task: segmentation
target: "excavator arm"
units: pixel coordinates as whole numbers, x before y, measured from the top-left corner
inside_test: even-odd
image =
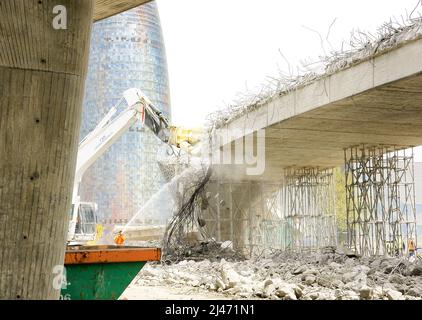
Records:
[[[79,197],[79,187],[84,174],[89,167],[110,148],[110,146],[124,134],[136,121],[140,121],[142,125],[148,127],[162,142],[184,149],[189,149],[185,146],[196,142],[188,131],[170,126],[168,119],[152,103],[139,89],[133,88],[124,92],[122,98],[116,106],[112,108],[93,130],[79,144],[72,200],[73,208],[69,229],[68,240],[74,239],[76,227],[78,223],[79,212],[85,207],[89,207],[90,203],[81,203]],[[126,101],[127,107],[120,114],[116,115],[119,106]],[[92,211],[95,211],[94,205]]]
[[[81,203],[79,197],[79,187],[84,174],[89,167],[110,148],[111,145],[117,140],[137,121],[152,130],[163,142],[168,143],[168,121],[162,114],[139,89],[130,89],[124,92],[123,97],[107,114],[99,123],[79,144],[72,199],[72,210],[68,235],[68,240],[73,241],[80,225],[81,213],[88,212],[88,216],[93,216],[97,205],[89,203]],[[90,235],[84,235],[82,231],[78,238],[84,240],[93,238],[95,232],[89,232]],[[120,105],[126,101],[126,107],[119,115],[117,112]],[[95,223],[91,220],[89,224]],[[92,230],[92,226],[88,229]]]
[[[78,194],[79,184],[86,170],[100,157],[106,152],[113,143],[117,140],[137,121],[139,121],[157,135],[163,142],[168,143],[169,141],[168,129],[169,125],[167,120],[158,109],[156,109],[146,96],[138,89],[130,89],[124,92],[123,97],[116,106],[112,108],[91,133],[84,138],[79,144],[75,177],[75,184],[73,200],[76,200]],[[119,106],[124,100],[127,104],[127,108],[113,119]]]

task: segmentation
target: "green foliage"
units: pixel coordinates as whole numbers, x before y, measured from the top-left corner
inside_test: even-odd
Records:
[[[347,229],[347,222],[346,199],[346,194],[345,181],[344,170],[341,168],[335,168],[334,171],[334,176],[336,204],[336,210],[338,230],[344,233]]]

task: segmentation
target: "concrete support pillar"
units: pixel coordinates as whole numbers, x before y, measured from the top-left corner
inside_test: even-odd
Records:
[[[251,182],[237,182],[214,180],[207,185],[207,191],[209,194],[209,205],[203,215],[204,220],[207,222],[207,233],[219,241],[232,241],[234,248],[248,254],[250,254],[254,237],[254,223],[256,216],[260,214],[256,210],[256,204],[261,195],[260,184]]]
[[[0,5],[0,244],[0,299],[59,299],[59,290],[53,286],[54,275],[53,267],[63,264],[69,212],[71,208],[71,197],[79,132],[81,111],[94,3],[90,0],[1,0]],[[53,29],[53,20],[58,14],[63,15],[59,25],[68,29]]]

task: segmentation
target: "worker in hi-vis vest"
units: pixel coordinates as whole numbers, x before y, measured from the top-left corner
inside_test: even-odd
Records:
[[[411,257],[415,255],[416,247],[413,239],[408,239],[408,249],[409,257]]]
[[[125,241],[125,237],[122,232],[123,231],[119,231],[115,238],[114,239],[115,244],[118,245],[123,245]]]

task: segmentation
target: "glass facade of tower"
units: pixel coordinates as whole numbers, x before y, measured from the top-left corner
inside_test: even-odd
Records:
[[[82,118],[81,139],[86,136],[121,98],[124,91],[130,88],[140,88],[161,111],[170,119],[170,104],[168,75],[165,49],[156,2],[151,2],[110,18],[95,23],[93,27],[89,65]],[[110,219],[114,220],[130,219],[154,193],[158,191],[165,181],[157,163],[157,154],[164,145],[150,131],[139,124],[135,124],[84,174],[80,190],[81,201],[97,202],[99,220]]]

